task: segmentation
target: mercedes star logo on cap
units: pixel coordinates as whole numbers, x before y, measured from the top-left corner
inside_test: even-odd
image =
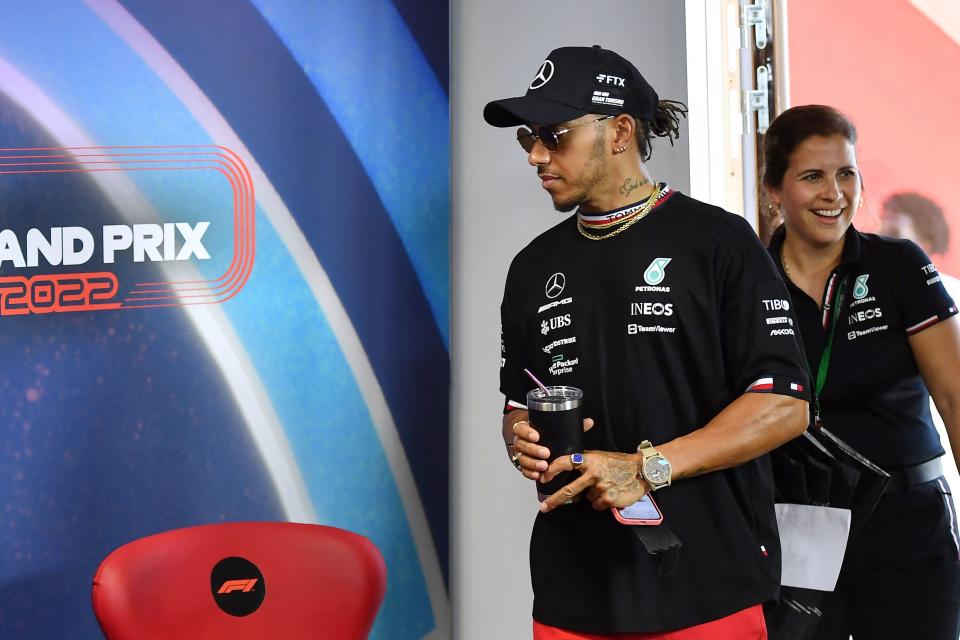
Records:
[[[565,286],[565,275],[559,272],[552,275],[548,280],[545,289],[546,296],[551,299],[555,298],[561,294]]]
[[[538,89],[545,85],[552,77],[554,72],[554,64],[548,59],[543,62],[530,84],[529,89],[534,90]]]

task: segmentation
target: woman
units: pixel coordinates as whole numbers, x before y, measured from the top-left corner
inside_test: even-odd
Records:
[[[931,420],[928,389],[946,423],[955,455],[960,451],[960,321],[931,261],[915,243],[858,232],[851,223],[862,202],[862,182],[857,163],[855,127],[844,115],[829,106],[813,105],[791,108],[774,120],[764,137],[764,184],[773,206],[780,209],[784,222],[771,239],[770,251],[788,285],[813,381],[826,376],[819,394],[819,416],[824,425],[892,474],[892,479],[862,535],[848,546],[837,589],[824,600],[817,639],[919,638],[926,640],[956,640],[960,631],[960,559],[955,512],[938,459],[944,452]]]

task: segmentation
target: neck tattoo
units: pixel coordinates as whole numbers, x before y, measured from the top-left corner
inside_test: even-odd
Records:
[[[644,185],[649,184],[649,180],[642,178],[638,181],[631,178],[627,178],[622,185],[619,190],[622,195],[627,196],[636,189]]]

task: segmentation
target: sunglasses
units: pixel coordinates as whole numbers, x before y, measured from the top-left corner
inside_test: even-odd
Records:
[[[565,128],[554,130],[545,125],[537,125],[534,132],[525,127],[519,128],[517,132],[517,140],[526,153],[530,153],[536,141],[539,140],[548,151],[555,152],[559,149],[560,137],[561,136],[576,128],[589,124],[612,118],[612,115],[606,115],[593,120],[585,122]]]

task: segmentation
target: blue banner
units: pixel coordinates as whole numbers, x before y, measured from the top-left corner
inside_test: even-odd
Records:
[[[0,482],[0,638],[100,638],[90,605],[90,584],[97,565],[112,549],[139,537],[183,526],[234,520],[288,520],[340,526],[367,536],[382,550],[388,569],[388,590],[372,638],[421,638],[449,625],[447,587],[449,320],[449,148],[447,2],[229,0],[213,3],[140,0],[0,0],[0,221],[0,323],[2,327]]]

